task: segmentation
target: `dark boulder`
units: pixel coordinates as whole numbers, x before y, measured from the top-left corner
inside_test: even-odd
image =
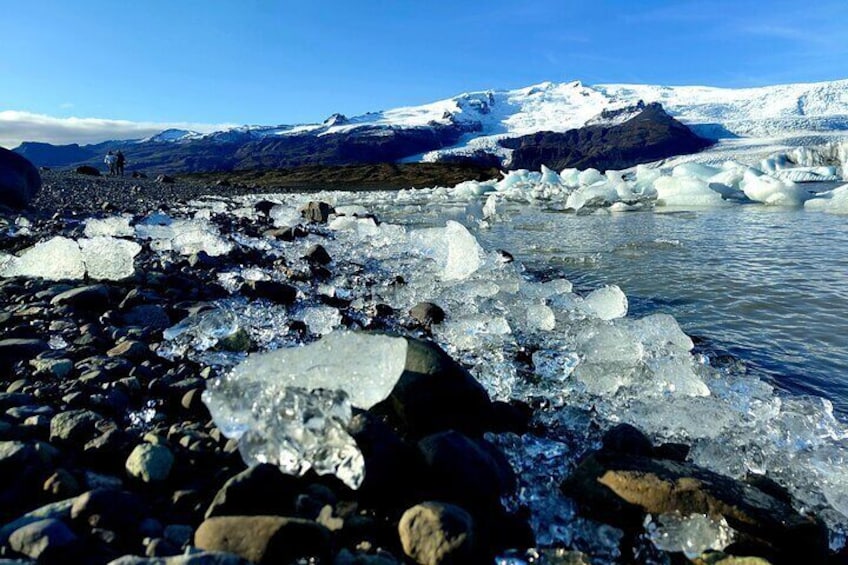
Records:
[[[28,205],[41,188],[41,177],[35,166],[24,157],[4,148],[0,148],[0,205],[16,209],[22,208]]]
[[[471,516],[461,507],[439,502],[424,502],[406,510],[402,516],[398,527],[398,531],[403,551],[413,562],[424,565],[457,564],[472,562],[474,554],[474,523]]]
[[[329,558],[330,548],[330,533],[325,527],[308,520],[275,516],[228,516],[209,518],[198,526],[194,539],[195,546],[204,550],[232,553],[256,563],[265,564],[291,563],[299,559],[318,558],[322,563]]]
[[[253,466],[230,478],[218,491],[205,513],[206,518],[228,515],[284,515],[293,511],[295,498],[299,492],[300,482],[292,476],[283,474],[277,466],[265,463]]]
[[[324,202],[310,201],[301,211],[301,215],[307,222],[316,223],[327,223],[330,214],[335,212],[334,208],[328,204]]]
[[[679,513],[683,515],[703,514],[716,518],[723,517],[737,533],[736,542],[725,550],[737,554],[762,556],[774,563],[824,563],[828,550],[827,528],[813,517],[800,514],[785,500],[777,498],[754,486],[716,473],[690,463],[632,455],[601,452],[588,456],[562,485],[563,492],[575,499],[589,516],[635,533],[641,530],[645,514]]]
[[[76,168],[75,172],[82,175],[91,176],[101,176],[101,172],[96,168],[92,166],[87,165],[83,165]]]
[[[265,280],[259,280],[257,281],[249,281],[243,284],[240,290],[242,294],[252,299],[263,298],[279,304],[289,305],[294,303],[297,295],[297,289],[294,287],[281,282]]]
[[[410,310],[409,314],[413,319],[424,327],[427,328],[434,324],[439,324],[443,322],[445,318],[445,312],[441,307],[431,302],[420,302]]]

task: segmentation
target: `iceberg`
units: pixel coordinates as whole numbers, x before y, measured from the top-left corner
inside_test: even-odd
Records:
[[[848,214],[848,183],[832,190],[818,194],[804,203],[804,208],[808,210],[814,210],[827,212],[837,214]]]
[[[351,488],[358,489],[364,478],[364,459],[355,442],[345,429],[352,416],[352,406],[368,409],[388,396],[403,372],[406,364],[407,342],[405,338],[353,332],[333,332],[313,344],[251,355],[227,374],[211,382],[202,397],[216,424],[227,437],[237,439],[241,455],[248,464],[267,462],[275,464],[288,474],[301,475],[311,469],[320,474],[334,474]]]

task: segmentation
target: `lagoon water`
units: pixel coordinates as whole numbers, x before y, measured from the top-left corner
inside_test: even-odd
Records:
[[[632,313],[639,315],[661,312],[672,314],[688,334],[704,339],[707,347],[732,354],[747,365],[748,371],[789,392],[827,397],[844,421],[848,415],[848,218],[794,209],[747,205],[727,208],[576,215],[518,207],[501,211],[512,221],[495,223],[491,229],[479,231],[478,237],[486,246],[507,249],[531,269],[540,272],[560,271],[575,284],[576,289],[591,289],[603,284],[619,284],[630,300]]]

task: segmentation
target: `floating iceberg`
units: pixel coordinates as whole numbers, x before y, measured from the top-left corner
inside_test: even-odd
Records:
[[[407,347],[407,339],[382,335],[347,332],[334,332],[313,344],[252,355],[226,375],[210,383],[202,396],[215,422],[225,435],[237,439],[242,456],[248,464],[266,462],[277,464],[286,473],[300,475],[311,469],[320,474],[334,474],[353,489],[358,488],[364,478],[364,460],[355,442],[346,431],[353,406],[367,409],[388,396],[405,368]]]
[[[804,208],[810,210],[815,210],[838,214],[848,214],[848,183],[832,190],[818,194],[804,203]]]

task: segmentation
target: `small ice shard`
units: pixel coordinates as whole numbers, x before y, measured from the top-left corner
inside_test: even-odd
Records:
[[[240,327],[237,316],[233,311],[222,309],[215,309],[198,313],[187,317],[175,325],[165,330],[162,335],[167,341],[174,342],[175,349],[190,348],[200,351],[204,351],[217,345],[219,341],[236,334]]]
[[[27,250],[19,257],[12,258],[3,265],[0,276],[7,277],[17,276],[32,277],[39,277],[50,280],[73,279],[81,279],[85,274],[85,266],[79,245],[72,239],[59,236],[39,243]]]
[[[355,442],[346,431],[353,406],[368,409],[388,396],[406,367],[407,339],[382,335],[348,332],[335,332],[312,344],[251,355],[228,374],[210,383],[203,398],[215,422],[225,435],[237,439],[242,456],[248,464],[266,462],[278,465],[284,472],[301,475],[311,468],[320,474],[334,474],[353,489],[358,488],[364,478],[364,460]]]
[[[595,290],[585,297],[583,304],[588,311],[603,320],[610,320],[623,317],[627,315],[628,307],[628,301],[626,296],[622,290],[616,285],[608,285]]]
[[[702,514],[693,514],[685,517],[675,513],[668,513],[652,518],[650,514],[646,517],[644,526],[649,538],[659,550],[671,552],[682,552],[690,559],[694,559],[709,550],[721,551],[733,542],[734,531],[722,516],[719,521]]]
[[[93,218],[86,220],[85,224],[84,233],[86,237],[91,238],[102,236],[121,237],[127,237],[135,235],[135,230],[130,225],[131,216],[114,216],[101,219]]]
[[[220,233],[213,223],[203,219],[175,220],[163,215],[153,215],[136,225],[136,235],[141,238],[151,239],[151,249],[163,251],[172,250],[182,255],[190,255],[204,251],[211,256],[219,256],[228,254],[232,250],[233,244],[221,237]]]
[[[555,315],[552,309],[546,305],[542,304],[533,304],[527,307],[526,316],[526,320],[528,328],[546,331],[552,331],[556,326],[556,320]]]
[[[119,280],[132,276],[135,272],[134,261],[135,256],[141,251],[141,246],[135,242],[111,237],[96,237],[89,239],[80,239],[78,243],[82,253],[82,257],[88,276],[94,279]]]

